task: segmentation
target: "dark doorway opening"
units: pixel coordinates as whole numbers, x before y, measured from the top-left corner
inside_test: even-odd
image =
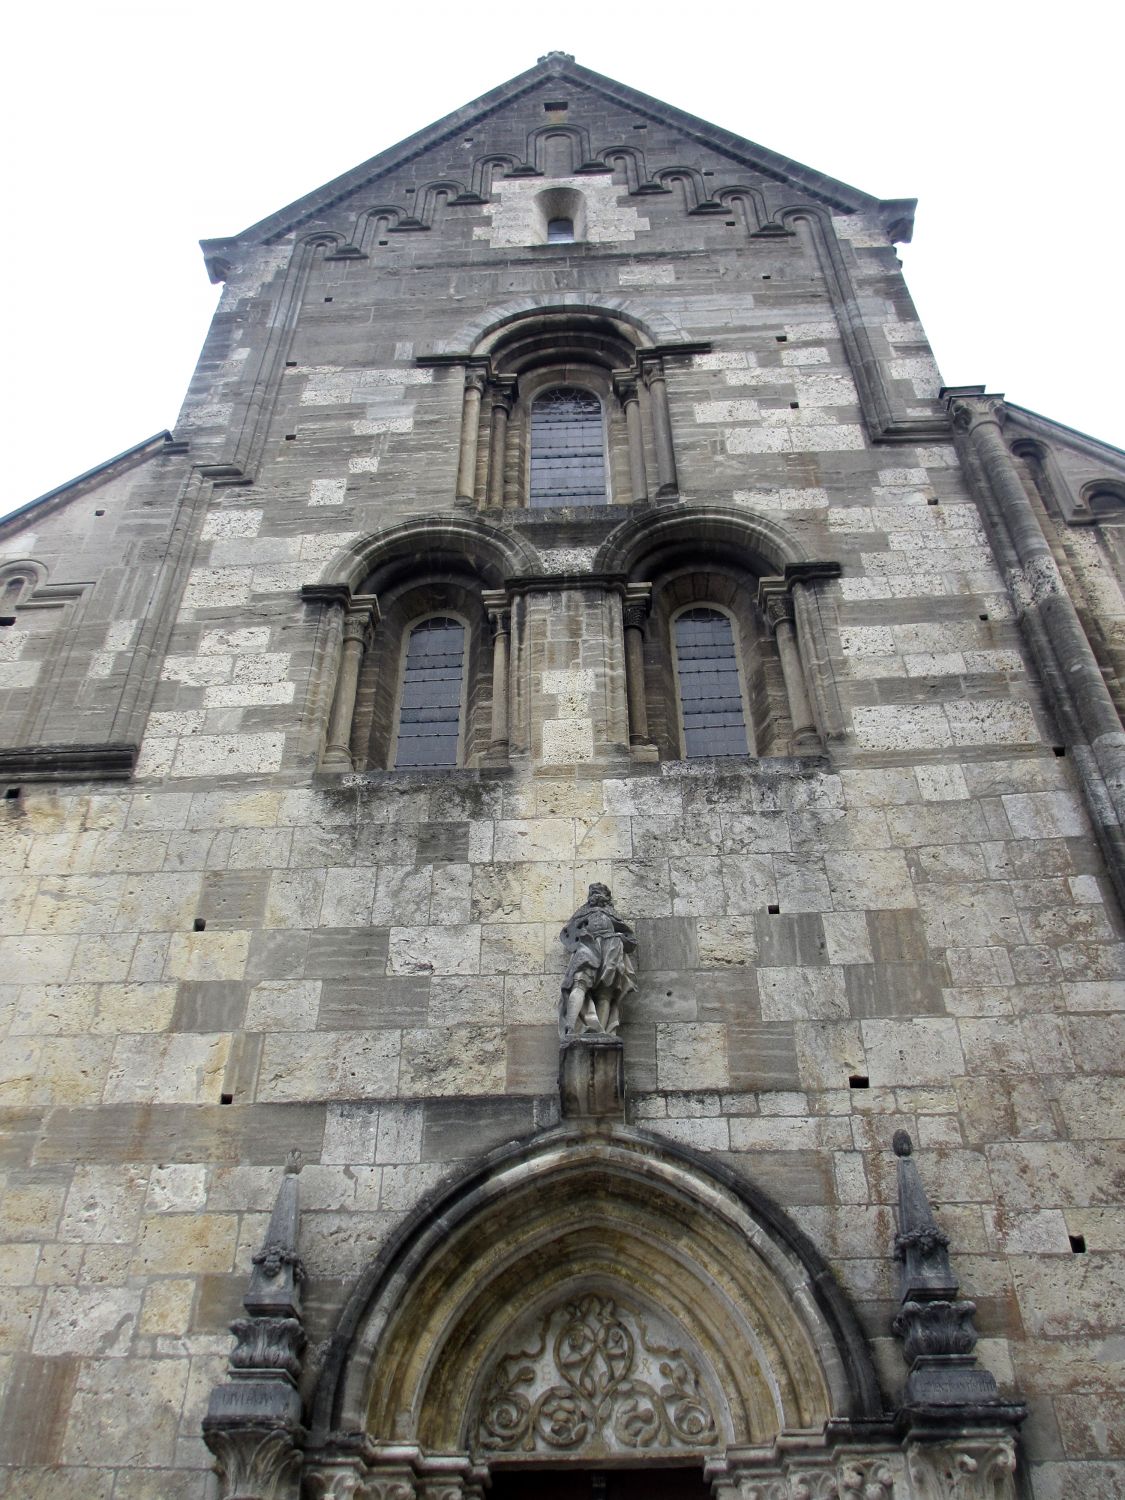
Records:
[[[702,1469],[693,1467],[655,1468],[643,1469],[518,1469],[493,1469],[489,1500],[708,1500],[711,1488],[703,1480]]]

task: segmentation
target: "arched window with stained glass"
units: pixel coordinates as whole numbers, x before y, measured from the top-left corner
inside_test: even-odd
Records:
[[[544,392],[532,403],[530,433],[531,440],[529,500],[531,508],[607,505],[604,423],[601,400],[589,390],[559,385]]]
[[[464,679],[465,627],[456,619],[437,615],[414,626],[409,635],[401,682],[397,739],[394,763],[396,769],[455,766],[459,763]]]
[[[711,756],[745,756],[749,752],[742,682],[732,621],[726,613],[709,606],[698,606],[682,611],[673,621],[673,630],[684,755],[688,758]]]

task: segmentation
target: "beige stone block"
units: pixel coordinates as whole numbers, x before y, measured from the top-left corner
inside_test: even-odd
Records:
[[[472,1024],[498,1025],[504,1017],[503,986],[507,983],[520,983],[518,979],[499,981],[490,974],[486,977],[464,976],[433,976],[430,987],[428,1021],[435,1027]],[[525,982],[542,986],[545,980],[536,978]]]
[[[995,1249],[1005,1254],[1069,1254],[1071,1249],[1068,1235],[1066,1216],[1059,1209],[1050,1209],[1033,1212],[1013,1214],[986,1207],[984,1211],[986,1230]]]
[[[740,968],[753,965],[758,957],[757,935],[754,920],[751,916],[730,916],[732,917],[699,920],[696,925],[699,967],[706,969]]]
[[[111,926],[124,883],[124,877],[117,875],[74,875],[62,877],[47,876],[40,880],[37,893],[28,917],[27,928],[32,933],[98,932]]]
[[[90,1027],[91,1032],[102,1034],[114,1034],[163,1031],[169,1026],[173,1014],[177,991],[176,984],[136,983],[109,983],[97,985],[97,1008]]]
[[[685,1091],[730,1087],[726,1026],[713,1023],[674,1023],[656,1025],[656,1052],[658,1084],[662,1090]]]
[[[543,970],[545,933],[542,924],[523,924],[508,923],[481,926],[480,968],[482,975],[535,974]]]
[[[589,824],[596,823],[606,810],[602,783],[596,780],[581,781],[570,778],[538,778],[526,790],[526,807],[520,812],[505,799],[505,816],[573,817]]]
[[[481,927],[475,924],[434,927],[395,927],[391,929],[387,973],[391,975],[408,974],[474,974],[480,971]]]
[[[400,1036],[397,1030],[337,1033],[284,1033],[265,1036],[256,1097],[260,1103],[333,1099],[393,1097],[398,1090]]]
[[[1105,1078],[1091,1077],[1051,1080],[1051,1091],[1064,1120],[1067,1132],[1072,1139],[1125,1139],[1125,1090],[1120,1075]]]
[[[1125,1169],[1125,1148],[1118,1142],[1013,1141],[989,1146],[988,1151],[994,1198],[1001,1208],[1012,1211],[1038,1210],[1057,1206],[1065,1209],[1116,1204],[1120,1201],[1120,1175]]]
[[[202,877],[199,873],[151,873],[126,882],[113,926],[119,931],[174,931],[190,927],[199,907]]]
[[[842,968],[827,965],[815,967],[760,967],[757,972],[762,1018],[769,1021],[808,1020],[841,1020],[849,1018],[849,1009]]]
[[[431,922],[447,925],[467,925],[472,919],[472,867],[468,864],[440,864],[433,867],[429,911]]]
[[[870,937],[865,914],[861,912],[830,912],[823,915],[822,922],[829,961],[833,964],[868,964],[873,962]]]
[[[127,1288],[55,1287],[48,1290],[38,1322],[32,1347],[36,1354],[54,1356],[67,1354],[119,1358],[128,1352],[141,1302],[141,1291]]]
[[[251,1031],[315,1031],[322,987],[320,981],[278,981],[261,982],[250,989],[244,1029]]]
[[[573,859],[575,855],[575,824],[572,818],[544,818],[529,819],[501,819],[496,823],[494,857],[499,862],[551,861]]]
[[[35,1280],[35,1273],[40,1253],[38,1245],[15,1243],[11,1244],[0,1244],[0,1286],[20,1286],[32,1284]]]
[[[503,980],[503,1001],[502,1018],[505,1025],[547,1026],[556,1022],[560,1000],[560,990],[558,974],[540,975],[510,975]],[[437,1024],[439,1020],[431,1003],[431,1017]]]
[[[37,1285],[74,1285],[79,1279],[84,1257],[84,1246],[77,1244],[46,1244],[41,1247],[39,1262],[34,1280]]]
[[[416,869],[412,866],[385,864],[379,867],[370,920],[376,926],[411,925],[429,914],[432,887],[433,867],[429,863]]]
[[[860,1022],[863,1040],[868,1059],[870,1082],[874,1086],[937,1084],[966,1071],[959,1041],[957,1023],[949,1018],[921,1017],[908,1020],[869,1020]]]
[[[30,1347],[44,1293],[39,1287],[0,1287],[0,1354],[4,1355],[26,1351]]]
[[[886,1259],[886,1246],[893,1243],[896,1228],[893,1210],[887,1205],[865,1207],[856,1203],[841,1206],[797,1205],[790,1207],[789,1213],[822,1253],[834,1261]]]
[[[196,1212],[204,1207],[207,1199],[206,1182],[207,1168],[201,1163],[174,1163],[152,1167],[145,1202],[147,1210],[154,1212],[173,1212],[177,1213]]]
[[[1101,1254],[1080,1256],[1010,1257],[1009,1266],[1023,1324],[1031,1336],[1104,1338],[1118,1331],[1125,1317],[1125,1254]]]
[[[660,1118],[657,1128],[659,1134],[679,1143],[701,1151],[726,1151],[731,1149],[730,1128],[727,1120],[723,1118],[706,1118],[702,1117],[682,1118]]]
[[[234,1268],[234,1257],[238,1228],[237,1214],[206,1213],[182,1215],[148,1214],[142,1218],[132,1269],[134,1276],[144,1276],[228,1273]]]
[[[80,981],[122,981],[127,979],[136,946],[136,933],[105,933],[80,935],[72,962],[70,977]]]
[[[7,984],[37,984],[62,982],[67,980],[77,941],[73,935],[33,935],[0,937],[0,972]]]
[[[637,777],[624,780],[608,779],[601,784],[606,812],[626,816],[656,816],[681,817],[683,810],[682,788],[678,781],[668,778]]]
[[[272,874],[266,905],[264,926],[297,929],[316,927],[319,921],[326,876],[326,870],[304,870],[276,871]]]
[[[543,864],[476,865],[472,869],[471,916],[481,922],[506,921],[540,921],[561,926],[575,910],[575,894],[569,866],[559,863]]]
[[[850,1152],[852,1141],[849,1121],[842,1118],[823,1118],[774,1115],[766,1117],[741,1117],[730,1120],[731,1149],[750,1152],[761,1150],[780,1151],[815,1151]]]
[[[73,1036],[46,1037],[39,1043],[33,1075],[26,1093],[26,1103],[61,1104],[76,1106],[96,1103],[101,1097],[108,1075],[113,1044],[109,1039]]]
[[[188,1362],[182,1358],[86,1361],[81,1369],[63,1447],[64,1463],[139,1469],[173,1464],[175,1444],[189,1371]]]
[[[248,931],[232,930],[217,930],[200,932],[173,933],[169,945],[165,972],[166,978],[191,980],[237,980],[242,978],[245,971],[251,935]]]
[[[148,1169],[142,1165],[111,1165],[77,1165],[66,1199],[59,1233],[63,1239],[91,1243],[131,1243],[136,1237],[147,1188]]]
[[[859,1022],[815,1023],[799,1023],[794,1024],[794,1039],[801,1082],[811,1090],[846,1089],[852,1075],[866,1076],[868,1071],[867,1058]]]
[[[85,1032],[89,1028],[96,1010],[98,987],[94,984],[67,984],[63,985],[26,985],[19,988],[10,1026],[10,1034],[14,1036],[28,1035],[35,1036]]]
[[[934,948],[1005,947],[1024,943],[1023,932],[1010,890],[1003,884],[985,882],[943,886],[939,888],[918,887],[917,895],[927,939]]]
[[[578,859],[630,859],[633,855],[631,820],[627,817],[605,814],[591,819],[582,817],[575,818],[575,854]]]
[[[204,1103],[218,1100],[230,1050],[230,1034],[173,1034],[149,1036],[121,1036],[113,1046],[113,1059],[105,1086],[105,1102],[110,1103]]]
[[[416,1028],[403,1031],[400,1093],[405,1096],[433,1097],[488,1094],[503,1095],[506,1088],[506,1063],[504,1031],[498,1027],[472,1025],[448,1029]]]
[[[834,907],[838,909],[901,909],[918,905],[904,855],[898,850],[869,850],[861,853],[825,853],[824,864]]]

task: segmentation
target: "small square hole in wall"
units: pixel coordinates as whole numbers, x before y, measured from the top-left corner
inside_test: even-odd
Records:
[[[641,123],[637,123],[639,124],[634,124],[632,128],[637,131],[643,131],[647,130],[647,124]]]
[[[771,915],[776,915],[780,914],[780,909],[779,904],[772,903],[767,905],[767,913]]]
[[[17,786],[13,787],[9,786],[5,791],[4,795],[6,800],[14,800],[21,798],[22,788]]]
[[[551,112],[566,111],[568,108],[568,101],[544,101],[543,108],[545,112]]]
[[[297,433],[288,433],[290,434],[285,434],[284,439],[287,443],[288,442],[296,441]]]
[[[849,1076],[848,1084],[850,1089],[869,1089],[869,1076],[856,1074]]]
[[[1080,1234],[1068,1236],[1072,1253],[1081,1254],[1086,1253],[1086,1244],[1085,1237]]]
[[[229,1105],[233,1104],[233,1094],[224,1092],[220,1096],[220,1105]]]
[[[763,273],[761,279],[766,280],[772,279],[770,273]]]
[[[330,295],[324,298],[324,303],[332,303],[334,299]]]
[[[105,509],[98,508],[100,509],[96,509],[94,513],[95,517],[104,517],[106,513]]]
[[[989,617],[988,613],[981,613],[978,618],[982,621],[988,621]]]
[[[1066,749],[1065,745],[1056,745],[1052,747],[1054,756],[1058,758],[1064,758],[1066,754]]]
[[[795,401],[789,403],[790,409],[799,409],[799,402]]]
[[[728,221],[724,221],[726,227],[737,227],[737,220],[730,220]]]
[[[193,930],[200,933],[206,929],[206,919],[197,916],[193,923]]]
[[[787,335],[782,334],[775,336],[775,341],[779,343],[783,343],[787,342]]]
[[[377,242],[380,247],[386,247],[390,242],[386,240],[381,240]]]
[[[286,368],[297,368],[297,360],[288,360],[284,363]]]
[[[470,137],[465,137],[462,143],[467,146],[474,144],[474,138]]]
[[[931,506],[936,506],[939,504],[939,500],[936,496],[934,497],[928,497],[927,504]]]

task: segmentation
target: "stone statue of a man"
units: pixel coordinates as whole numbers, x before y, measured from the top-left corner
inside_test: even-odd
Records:
[[[560,1031],[565,1038],[589,1033],[613,1035],[620,1025],[620,1002],[636,989],[635,964],[636,939],[631,929],[614,912],[610,889],[601,882],[590,885],[586,903],[576,911],[559,935],[570,957],[562,985]]]

